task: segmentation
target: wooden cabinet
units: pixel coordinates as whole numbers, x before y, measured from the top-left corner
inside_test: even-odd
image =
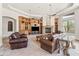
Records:
[[[29,34],[31,31],[31,27],[30,29],[31,26],[29,20],[29,18],[26,18],[22,16],[19,16],[19,32]]]
[[[39,31],[37,32],[42,33],[42,20],[33,18],[28,18],[21,16],[19,16],[19,32],[22,33],[31,34],[32,32],[32,27],[39,27]]]

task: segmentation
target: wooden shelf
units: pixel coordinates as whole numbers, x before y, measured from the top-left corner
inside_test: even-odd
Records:
[[[39,33],[42,33],[42,20],[38,19],[31,18],[27,18],[22,16],[19,16],[19,32],[28,34],[32,33],[32,26],[35,26],[33,25],[38,26],[39,26]]]

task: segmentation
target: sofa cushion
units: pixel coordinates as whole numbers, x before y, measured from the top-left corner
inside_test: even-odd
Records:
[[[12,39],[20,38],[20,33],[16,32],[11,35]]]
[[[53,35],[51,35],[48,37],[50,41],[53,41],[55,39],[51,36]]]
[[[9,39],[15,39],[13,35],[11,35],[10,34]]]
[[[19,32],[15,32],[13,36],[16,38],[20,38],[20,34],[21,35]]]

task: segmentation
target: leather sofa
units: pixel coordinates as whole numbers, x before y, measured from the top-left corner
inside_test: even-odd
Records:
[[[40,44],[41,48],[49,52],[50,53],[52,53],[59,48],[59,41],[54,39],[51,35],[45,35],[47,36],[42,36],[40,40]],[[59,49],[58,52],[59,54]]]
[[[27,47],[28,40],[27,35],[23,34],[18,33],[20,32],[16,32],[12,34],[9,36],[9,41],[10,47],[11,49],[15,49]]]

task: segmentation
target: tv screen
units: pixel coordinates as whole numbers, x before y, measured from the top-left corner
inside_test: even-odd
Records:
[[[32,31],[39,31],[39,27],[32,27]]]

